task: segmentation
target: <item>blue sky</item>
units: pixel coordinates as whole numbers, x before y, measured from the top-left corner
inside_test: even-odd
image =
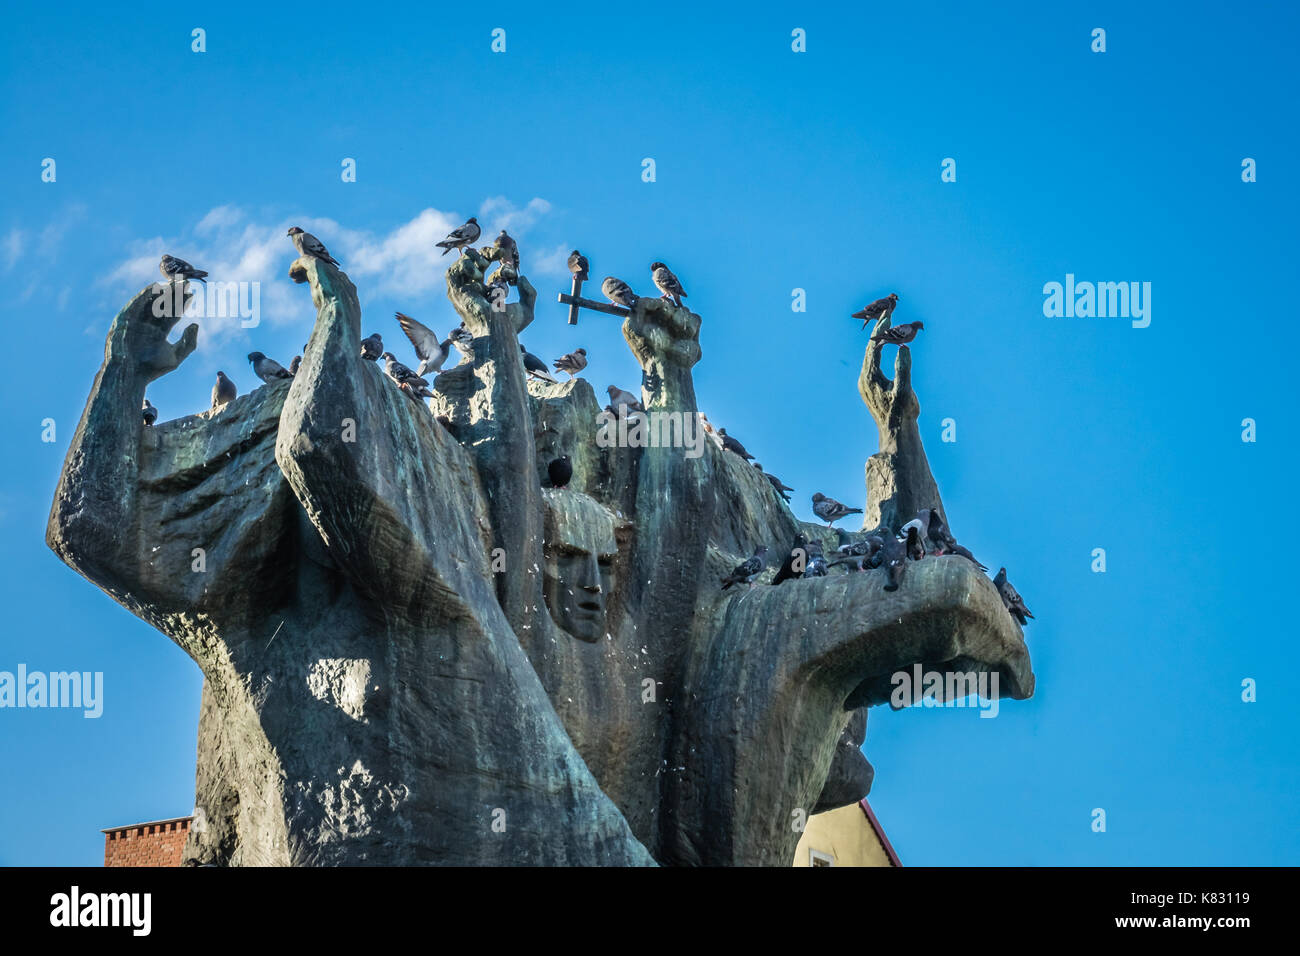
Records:
[[[247,390],[255,381],[243,355],[256,348],[287,363],[311,330],[310,295],[284,278],[294,253],[282,233],[294,221],[321,236],[359,285],[367,326],[397,341],[396,308],[446,333],[452,313],[426,239],[476,213],[490,234],[508,223],[542,303],[524,344],[547,359],[585,345],[592,385],[635,388],[639,373],[614,320],[592,314],[570,328],[553,296],[567,286],[560,253],[581,247],[597,276],[617,275],[644,289],[655,258],[678,272],[703,323],[696,381],[702,408],[795,490],[795,513],[808,519],[813,490],[859,505],[876,430],[854,387],[866,336],[848,314],[892,290],[902,297],[896,320],[927,323],[912,352],[927,450],[954,530],[987,564],[1005,566],[1038,618],[1027,629],[1039,690],[984,721],[971,709],[872,710],[865,751],[878,769],[871,802],[905,864],[1300,864],[1298,718],[1285,682],[1297,669],[1293,620],[1281,601],[1295,519],[1294,282],[1294,8],[1281,4],[996,4],[864,5],[851,13],[767,3],[730,16],[693,4],[629,10],[567,2],[561,12],[532,5],[293,8],[231,4],[198,13],[171,5],[120,10],[81,4],[10,11],[0,42],[0,278],[14,350],[2,380],[0,493],[0,669],[104,671],[105,714],[0,709],[0,864],[99,864],[99,828],[190,812],[200,675],[186,655],[58,562],[42,541],[54,485],[117,309],[154,276],[163,249],[219,274],[263,281],[261,325],[204,321],[198,353],[149,391],[164,420],[204,408],[217,367]],[[1082,280],[1151,282],[1152,323],[1044,317],[1042,285],[1070,273]],[[191,53],[191,28],[207,30],[207,53]],[[1242,158],[1258,161],[1258,182],[1242,183]],[[343,158],[357,160],[357,183],[340,182]],[[1258,702],[1241,702],[1242,679],[1258,681]],[[957,160],[957,182],[939,181],[943,158]],[[792,289],[807,290],[807,313],[790,311]],[[790,51],[793,28],[807,30],[807,53]],[[957,442],[940,442],[942,419],[956,419]],[[1107,810],[1107,833],[1091,832],[1094,807]],[[1258,421],[1258,442],[1240,440],[1245,417]],[[506,53],[489,50],[494,27],[506,29]],[[1107,52],[1090,52],[1095,27],[1107,30]],[[43,158],[56,159],[57,182],[41,182]],[[1107,549],[1107,572],[1089,570],[1096,547]],[[643,158],[656,160],[656,182],[641,181]],[[56,421],[56,442],[40,441],[44,418]]]

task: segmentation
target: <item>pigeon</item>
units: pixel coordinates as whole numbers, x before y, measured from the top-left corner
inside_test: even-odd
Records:
[[[431,372],[439,372],[449,355],[452,342],[451,337],[439,343],[437,335],[423,324],[400,312],[396,312],[396,318],[405,334],[411,342],[420,361],[416,374],[422,377]]]
[[[234,400],[237,394],[237,389],[234,383],[227,377],[223,371],[218,371],[216,383],[212,389],[211,398],[211,408],[215,409]]]
[[[820,493],[816,493],[812,496],[813,510],[816,515],[827,522],[829,528],[836,521],[850,514],[863,513],[863,509],[850,508],[835,500]]]
[[[942,516],[937,509],[921,509],[913,520],[920,525],[923,538],[928,538],[938,549],[935,553],[942,553],[952,548],[957,542],[948,529]]]
[[[765,557],[769,548],[765,546],[759,546],[752,557],[736,567],[730,574],[721,579],[722,590],[729,589],[733,584],[744,583],[752,585],[753,579],[763,572],[765,565]]]
[[[864,331],[870,321],[879,319],[886,315],[892,315],[898,300],[897,293],[892,293],[888,296],[876,300],[858,312],[853,313],[852,317],[856,319],[862,319]]]
[[[607,389],[613,407],[622,413],[624,409],[635,411],[646,412],[645,406],[633,394],[610,384]]]
[[[567,262],[569,270],[577,280],[584,282],[588,280],[589,276],[589,260],[576,249],[574,249],[568,258]]]
[[[197,269],[184,260],[165,254],[161,258],[159,267],[161,272],[169,281],[179,277],[183,279],[195,279],[204,283],[208,273]]]
[[[908,557],[913,560],[922,560],[926,555],[926,550],[919,522],[910,522],[905,526],[904,533],[905,545]]]
[[[295,355],[288,369],[291,375],[296,375],[301,366],[302,359],[302,355]]]
[[[300,256],[310,256],[330,263],[336,266],[341,265],[329,253],[323,243],[313,235],[304,231],[300,227],[294,226],[289,229],[287,234],[291,239]]]
[[[706,435],[716,446],[720,450],[724,450],[724,444],[721,437],[706,416],[701,413],[701,422]]]
[[[381,356],[385,361],[385,372],[397,385],[408,384],[417,388],[422,389],[428,387],[428,382],[409,368],[398,361],[392,353],[385,351]]]
[[[976,559],[970,550],[959,544],[954,544],[947,549],[948,554],[960,556],[969,560],[977,566],[980,571],[985,572],[989,569],[981,563],[978,559]]]
[[[918,331],[924,328],[923,322],[907,323],[891,327],[871,336],[871,341],[883,341],[885,344],[904,345],[913,341]]]
[[[473,359],[473,335],[467,330],[463,323],[450,333],[450,339],[453,345],[466,357]]]
[[[1029,611],[1019,593],[1007,579],[1005,566],[999,570],[993,582],[1004,604],[1013,617],[1023,626],[1027,623],[1027,619],[1033,619],[1034,615]]]
[[[289,379],[293,377],[292,373],[274,360],[267,357],[259,350],[248,354],[247,358],[252,365],[255,373],[265,384],[272,384],[279,379]]]
[[[808,557],[804,577],[825,577],[828,573],[828,565],[823,552],[823,547],[820,541],[814,540],[808,543],[807,547]]]
[[[613,303],[630,309],[634,307],[639,298],[626,283],[619,279],[612,277],[607,277],[602,281],[601,292]]]
[[[482,233],[475,217],[470,217],[465,224],[452,231],[444,240],[436,243],[436,247],[444,249],[442,256],[452,249],[460,250],[459,254],[463,254],[463,248],[475,242]]]
[[[588,366],[587,354],[585,348],[578,348],[574,352],[566,354],[553,362],[553,367],[558,371],[567,372],[571,378]]]
[[[782,563],[771,583],[774,587],[787,580],[802,578],[807,562],[807,538],[801,533],[797,533],[792,544],[790,551]]]
[[[572,477],[573,469],[569,456],[563,455],[548,463],[548,476],[554,488],[563,488],[567,486]]]
[[[724,449],[733,452],[748,461],[754,458],[737,439],[728,435],[725,428],[718,430]]]
[[[158,416],[158,411],[147,398],[143,400],[142,411],[142,418],[144,426],[153,426]]]
[[[754,466],[772,486],[778,495],[787,503],[792,501],[787,493],[796,490],[791,487],[785,485],[780,479],[773,475],[764,471],[760,463],[755,462]]]
[[[523,357],[523,363],[528,376],[553,384],[558,384],[557,380],[553,377],[545,363],[539,358],[531,353],[527,352],[526,348],[521,344],[520,351]]]
[[[908,560],[907,550],[903,543],[891,533],[886,532],[881,537],[882,547],[873,560],[873,567],[882,567],[886,570],[887,580],[883,590],[892,592],[898,589],[907,568]]]
[[[381,357],[384,351],[384,347],[380,333],[375,333],[361,340],[361,357],[366,360],[375,361]]]
[[[663,293],[662,298],[672,300],[675,306],[680,307],[682,298],[688,297],[678,279],[663,262],[653,262],[651,266],[653,281],[657,288]]]
[[[517,243],[503,228],[495,241],[495,246],[501,251],[498,259],[503,265],[508,266],[517,273],[520,261]]]

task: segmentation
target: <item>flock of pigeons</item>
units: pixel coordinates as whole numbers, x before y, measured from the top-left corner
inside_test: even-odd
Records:
[[[848,573],[884,569],[886,573],[885,591],[898,591],[910,562],[932,557],[957,556],[972,562],[982,572],[989,570],[968,549],[957,542],[937,509],[922,509],[895,534],[883,525],[854,542],[842,531],[836,560],[827,561],[822,544],[798,532],[789,551],[770,583],[773,587],[792,579],[827,576],[831,567],[844,566]],[[766,569],[768,549],[766,545],[758,547],[753,555],[721,579],[722,591],[742,582],[752,588],[754,580]],[[1007,611],[1023,627],[1033,616],[1016,588],[1009,582],[1003,566],[992,581]],[[813,512],[831,528],[834,522],[850,514],[863,513],[819,492],[812,496]],[[920,321],[891,327],[873,334],[871,340],[906,347],[925,326]],[[893,292],[851,315],[863,321],[863,330],[869,322],[891,317],[899,297]],[[706,421],[705,428],[725,448],[748,460],[752,458],[739,442],[725,435],[725,429],[715,433]],[[787,488],[771,474],[763,474],[788,503]]]
[[[909,563],[931,556],[957,556],[973,562],[982,571],[989,570],[955,539],[936,509],[923,509],[896,534],[883,526],[861,540],[842,543],[834,560],[828,562],[821,544],[799,533],[771,583],[775,586],[796,578],[827,576],[831,567],[844,566],[850,573],[885,568],[885,591],[898,590]],[[433,395],[427,375],[441,370],[453,346],[472,359],[472,336],[463,323],[444,339],[410,316],[398,311],[395,317],[418,357],[417,368],[411,369],[385,348],[379,332],[361,340],[361,359],[385,362],[385,374],[407,395],[418,402]],[[702,418],[706,435],[722,450],[732,452],[753,465],[787,503],[791,488],[763,469],[741,442]],[[519,256],[516,241],[502,229],[493,248],[501,267],[488,284],[489,294],[498,294],[518,272]],[[288,368],[258,351],[247,354],[255,375],[268,385],[295,376],[302,356],[295,356]],[[687,295],[679,279],[662,261],[651,263],[651,279],[663,297],[679,308]],[[741,582],[750,586],[765,569],[768,547],[762,546],[721,581],[723,591]],[[482,236],[479,224],[473,216],[435,245],[445,254],[455,249],[460,255]],[[647,411],[638,396],[611,384],[606,412],[627,420]],[[993,582],[1010,614],[1022,625],[1033,617],[1001,567]],[[287,233],[300,256],[309,256],[340,266],[319,239],[294,225]],[[830,527],[846,515],[863,513],[819,492],[812,496],[812,511]],[[168,280],[187,279],[204,281],[209,274],[174,256],[162,255],[159,269]],[[871,340],[906,347],[925,326],[920,321],[898,325],[873,333]],[[621,279],[606,276],[601,285],[602,293],[614,304],[633,309],[640,297]],[[864,324],[892,316],[899,297],[893,292],[852,315]],[[573,377],[588,366],[587,350],[580,348],[553,361],[554,369]],[[220,370],[212,392],[212,409],[230,403],[238,394],[236,384]],[[523,365],[528,377],[556,384],[546,363],[520,345]],[[548,475],[554,487],[564,488],[572,478],[572,463],[566,454],[549,463]],[[589,278],[590,261],[575,248],[567,260],[573,277],[584,282]],[[146,397],[142,407],[143,425],[153,426],[159,413]],[[450,422],[440,416],[439,421],[450,429]]]

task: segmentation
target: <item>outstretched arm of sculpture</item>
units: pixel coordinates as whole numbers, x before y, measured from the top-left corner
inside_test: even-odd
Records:
[[[862,529],[869,530],[884,525],[895,531],[922,508],[935,508],[946,516],[924,449],[918,425],[920,405],[911,383],[912,356],[908,346],[897,347],[894,379],[889,381],[880,367],[885,343],[875,339],[868,342],[859,379],[859,392],[877,424],[880,450],[868,460],[866,467],[867,502]],[[887,315],[872,328],[873,337],[891,326]]]
[[[717,813],[714,827],[704,827],[679,847],[684,862],[789,863],[800,835],[790,824],[796,812],[811,813],[825,782],[847,709],[889,701],[892,675],[921,664],[925,670],[999,674],[997,696],[1023,699],[1032,695],[1034,679],[1020,629],[1006,611],[988,578],[964,558],[928,558],[912,565],[899,591],[883,592],[883,572],[854,573],[757,589],[722,606],[715,636],[691,663],[691,686],[711,688],[709,705],[690,709],[687,742],[693,749],[674,808],[685,813],[693,800]]]
[[[177,367],[196,347],[198,326],[190,323],[174,344],[167,337],[183,313],[189,292],[176,285],[154,284],[137,294],[115,318],[106,341],[105,356],[67,455],[47,527],[47,544],[69,565],[116,596],[167,593],[179,575],[153,574],[138,560],[140,526],[138,508],[141,445],[145,430],[140,411],[147,384]]]

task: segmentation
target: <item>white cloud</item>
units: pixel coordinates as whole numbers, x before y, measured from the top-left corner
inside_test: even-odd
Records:
[[[568,258],[572,251],[572,247],[568,244],[560,244],[544,252],[540,255],[533,257],[531,271],[537,275],[569,277],[570,273],[568,266]]]
[[[10,230],[0,245],[4,257],[6,270],[11,269],[26,250],[26,234],[20,229],[15,227]]]
[[[296,255],[286,233],[295,224],[321,239],[357,285],[363,304],[374,295],[413,300],[445,287],[445,271],[455,256],[443,256],[434,244],[463,222],[465,217],[429,207],[387,233],[348,229],[331,219],[298,217],[259,220],[239,207],[224,205],[209,210],[188,234],[174,237],[157,236],[129,243],[126,257],[99,281],[117,295],[126,295],[160,278],[157,261],[164,252],[175,255],[210,273],[210,281],[259,283],[261,322],[276,325],[311,322],[316,314],[309,295],[287,278],[288,267]],[[553,208],[545,199],[534,198],[521,209],[502,196],[485,200],[479,212],[484,222],[483,245],[489,241],[489,228],[505,228],[520,236]],[[200,317],[200,349],[216,347],[241,330],[239,318]],[[564,274],[567,252],[556,249],[535,261],[535,268],[543,274]]]

